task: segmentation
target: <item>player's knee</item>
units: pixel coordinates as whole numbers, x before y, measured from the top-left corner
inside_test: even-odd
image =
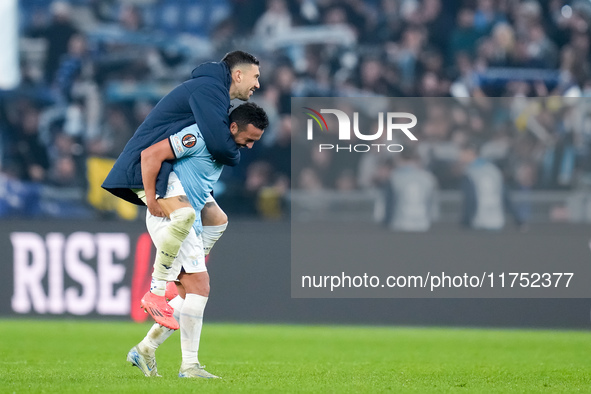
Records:
[[[209,283],[208,283],[201,286],[197,293],[198,294],[205,297],[209,297],[210,291],[210,287]]]
[[[218,226],[223,225],[228,223],[228,217],[222,209],[214,202],[208,202],[205,206],[201,213],[202,220],[203,226]]]
[[[173,211],[170,215],[171,225],[170,223],[171,232],[176,236],[183,239],[188,235],[191,228],[195,220],[196,216],[195,210],[191,207],[184,207]]]
[[[218,226],[222,225],[227,224],[228,220],[228,217],[223,211],[219,210],[213,214],[208,216],[206,220],[202,223],[207,226]]]
[[[188,291],[184,294],[183,298],[186,298],[187,293],[188,294],[196,294],[205,297],[209,297],[210,292],[210,288],[209,284],[200,284],[193,287],[192,286],[191,291],[186,290]]]
[[[216,224],[213,225],[218,226],[227,225],[228,221],[228,217],[225,213],[225,212],[220,209],[217,215],[216,220]]]
[[[176,222],[180,224],[192,226],[193,222],[195,221],[196,215],[195,210],[191,207],[184,207],[177,209],[170,214],[171,221]]]
[[[184,288],[185,294],[195,294],[207,297],[209,296],[210,290],[209,276],[206,271],[205,273],[185,273],[180,276],[179,277]]]

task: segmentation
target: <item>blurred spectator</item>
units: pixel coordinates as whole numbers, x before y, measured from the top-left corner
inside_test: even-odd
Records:
[[[403,33],[400,46],[397,45],[391,49],[395,61],[401,72],[401,89],[407,94],[411,95],[416,79],[416,74],[418,61],[425,44],[426,38],[426,32],[423,27],[415,25],[407,27]]]
[[[460,163],[464,169],[464,174],[461,185],[463,201],[461,220],[462,225],[473,229],[490,230],[501,230],[505,225],[505,210],[510,211],[519,227],[525,223],[509,198],[502,174],[498,168],[491,163],[479,157],[478,148],[474,143],[469,142],[461,148]]]
[[[280,65],[275,72],[273,87],[277,88],[279,95],[277,101],[276,106],[280,115],[291,113],[291,99],[296,81],[296,77],[292,68],[288,65]]]
[[[543,157],[541,169],[541,183],[543,188],[570,188],[574,182],[575,170],[575,162],[576,158],[573,143],[573,134],[566,132],[558,132],[553,134],[554,143],[547,147]]]
[[[518,2],[513,2],[509,4],[509,12],[513,20],[512,22],[514,30],[519,37],[526,37],[531,28],[542,23],[542,9],[539,2],[536,0],[526,0]]]
[[[568,92],[579,90],[579,82],[589,75],[589,64],[587,63],[578,61],[578,56],[574,48],[570,46],[565,46],[561,53],[560,73],[557,86],[554,90],[556,94],[563,95],[568,95]]]
[[[248,168],[242,200],[242,213],[249,215],[256,216],[259,211],[259,201],[261,190],[272,185],[273,169],[267,162],[258,161],[250,164]]]
[[[79,34],[75,34],[69,39],[67,52],[60,60],[58,68],[55,77],[55,84],[61,97],[68,101],[72,101],[72,90],[75,82],[82,73],[84,65],[88,66],[87,51],[85,38]]]
[[[288,33],[291,27],[291,17],[285,0],[267,0],[267,9],[263,15],[257,20],[253,30],[256,38],[262,40],[267,40]]]
[[[39,136],[39,118],[40,114],[38,109],[26,103],[23,106],[19,111],[17,123],[13,125],[15,133],[12,142],[12,146],[8,147],[9,161],[7,171],[13,174],[19,179],[29,181],[42,182],[46,180],[49,167],[49,160],[46,147],[41,142]]]
[[[246,178],[244,185],[234,190],[229,190],[219,198],[221,205],[225,206],[229,205],[233,207],[233,211],[238,214],[248,216],[258,216],[271,219],[275,219],[279,218],[283,215],[284,209],[282,200],[287,190],[288,185],[282,179],[277,177],[272,166],[267,161],[256,161],[249,165],[246,172]]]
[[[74,137],[63,132],[60,132],[55,135],[50,154],[50,166],[48,180],[49,184],[62,187],[74,187],[83,188],[86,184],[86,177],[84,155],[84,151],[82,146]]]
[[[376,26],[372,34],[368,38],[368,42],[373,43],[394,42],[399,40],[404,22],[403,18],[400,11],[400,1],[396,0],[380,0],[380,8],[377,14]]]
[[[457,22],[450,35],[449,54],[449,61],[454,61],[461,52],[473,58],[476,52],[477,42],[484,34],[475,27],[475,18],[474,11],[469,8],[463,8],[458,12]]]
[[[506,21],[505,15],[497,8],[499,3],[494,0],[477,0],[477,4],[474,16],[474,27],[479,33],[488,34],[490,31],[497,23]]]
[[[101,134],[88,141],[88,150],[90,154],[99,156],[112,158],[116,159],[136,130],[130,123],[124,111],[120,108],[114,106],[107,109],[105,123],[101,128]]]
[[[534,163],[530,162],[523,162],[518,164],[516,169],[514,178],[515,180],[515,189],[520,191],[522,199],[515,202],[515,208],[519,216],[527,223],[531,217],[533,209],[531,199],[531,194],[537,182],[537,175]]]
[[[438,214],[437,198],[436,194],[437,184],[434,176],[419,165],[419,158],[414,149],[408,148],[401,151],[396,167],[391,173],[384,189],[385,210],[382,222],[391,229],[399,231],[427,231]]]
[[[297,185],[297,188],[304,191],[318,191],[324,189],[323,183],[318,175],[314,169],[310,167],[306,167],[299,172],[299,177]]]
[[[388,181],[393,165],[393,155],[385,149],[376,150],[363,154],[359,162],[357,177],[357,185],[363,189],[382,189]],[[383,144],[387,143],[386,137],[386,133],[383,133],[381,138],[375,141],[378,144]],[[375,124],[374,128],[378,128]]]
[[[270,164],[279,178],[283,178],[289,184],[291,173],[291,148],[292,128],[290,115],[284,114],[280,119],[276,137],[273,144],[269,147],[261,154]]]
[[[360,66],[360,82],[359,84],[362,91],[386,96],[390,95],[391,88],[389,82],[385,79],[386,71],[382,62],[374,58],[370,58],[363,60]]]
[[[144,26],[143,19],[139,8],[130,4],[126,4],[121,7],[121,10],[119,16],[119,25],[124,29],[131,32],[136,32],[141,30]]]
[[[506,67],[515,65],[516,59],[516,41],[514,29],[507,23],[497,23],[492,30],[491,39],[487,43],[490,47],[486,47],[486,57],[490,66],[497,66]]]
[[[211,41],[215,51],[218,53],[227,53],[232,51],[234,47],[237,34],[237,28],[236,24],[234,20],[230,18],[224,20],[217,25],[212,32]]]
[[[52,83],[59,65],[61,57],[68,51],[68,47],[71,37],[80,32],[71,21],[71,8],[68,2],[62,1],[54,1],[50,6],[51,20],[47,26],[35,26],[26,34],[30,37],[37,38],[44,38],[47,42],[47,51],[44,70],[44,78],[47,84]]]
[[[532,64],[545,68],[552,68],[557,66],[557,51],[555,46],[547,36],[541,24],[536,24],[529,29],[529,41],[526,48],[528,57],[532,60]]]

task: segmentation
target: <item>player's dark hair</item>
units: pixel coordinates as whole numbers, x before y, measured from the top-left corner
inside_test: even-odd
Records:
[[[229,69],[232,70],[238,65],[245,64],[250,64],[259,65],[259,60],[253,55],[243,51],[237,51],[229,52],[223,57],[222,62],[225,62]]]
[[[248,102],[240,105],[231,112],[229,116],[230,123],[235,122],[237,123],[239,130],[244,130],[250,123],[257,128],[263,130],[267,128],[269,124],[268,116],[267,115],[263,108],[252,102]]]

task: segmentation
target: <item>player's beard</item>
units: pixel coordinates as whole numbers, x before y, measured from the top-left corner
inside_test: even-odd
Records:
[[[254,95],[254,93],[255,92],[250,89],[248,89],[240,99],[243,101],[247,101],[249,100],[251,96],[250,92],[252,91]]]

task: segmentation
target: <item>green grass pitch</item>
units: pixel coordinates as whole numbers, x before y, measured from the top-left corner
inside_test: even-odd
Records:
[[[206,323],[203,331],[200,358],[210,372],[222,376],[223,380],[177,379],[180,360],[179,334],[175,333],[156,353],[161,378],[147,378],[125,361],[127,351],[143,337],[150,325],[127,322],[22,320],[0,320],[0,393],[79,393],[83,392],[138,393],[231,393],[240,392],[261,393],[308,392],[312,393],[441,392],[591,392],[591,332],[577,331],[456,329],[450,328],[422,328],[218,324]]]

